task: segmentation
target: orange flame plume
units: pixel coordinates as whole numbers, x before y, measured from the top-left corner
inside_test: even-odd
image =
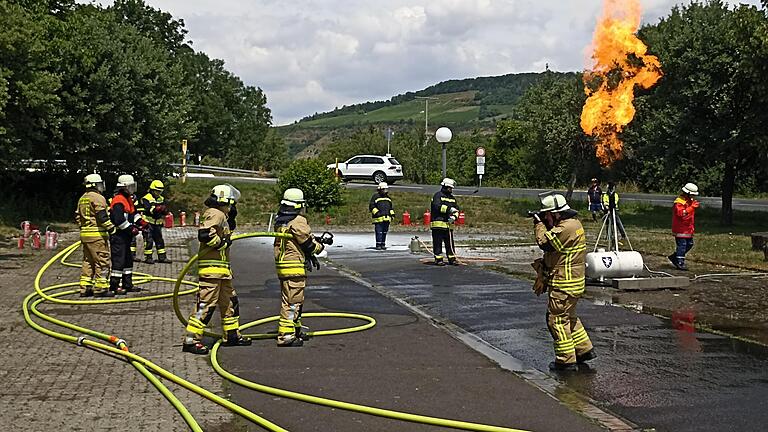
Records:
[[[592,68],[584,73],[585,91],[588,97],[583,108],[581,118],[581,127],[587,135],[596,137],[596,154],[602,166],[608,166],[622,157],[623,144],[618,135],[635,116],[635,109],[633,105],[635,85],[647,90],[662,77],[661,65],[657,57],[647,54],[647,47],[635,34],[640,25],[641,11],[639,0],[605,0],[603,14],[596,27],[593,40],[594,51],[592,55],[593,63]]]

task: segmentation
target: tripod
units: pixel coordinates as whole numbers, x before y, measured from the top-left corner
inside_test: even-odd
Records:
[[[619,224],[621,224],[616,213],[616,209],[611,206],[603,217],[601,228],[597,237],[593,251],[593,252],[597,251],[604,232],[608,246],[606,250],[618,252],[619,250]],[[630,250],[634,250],[628,237],[625,232],[623,236],[627,242]],[[626,231],[623,228],[623,223],[621,231]]]

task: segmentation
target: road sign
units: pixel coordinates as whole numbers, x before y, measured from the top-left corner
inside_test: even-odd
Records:
[[[484,175],[485,171],[485,166],[483,165],[477,165],[477,175],[481,175],[480,176]]]
[[[478,147],[476,150],[476,156],[480,157],[484,157],[485,155],[485,149],[482,147]]]
[[[476,158],[476,163],[478,166],[485,165],[485,157],[483,156],[479,156],[477,157]]]

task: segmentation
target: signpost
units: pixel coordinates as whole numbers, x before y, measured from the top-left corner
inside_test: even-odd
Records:
[[[184,184],[186,180],[187,170],[187,141],[188,140],[185,139],[181,140],[182,158],[182,169],[181,178],[182,184]]]
[[[477,174],[479,177],[479,184],[478,189],[482,184],[482,178],[485,173],[485,149],[482,147],[478,147],[476,150],[476,164]]]

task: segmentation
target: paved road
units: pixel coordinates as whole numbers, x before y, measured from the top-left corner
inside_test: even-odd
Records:
[[[421,316],[329,267],[311,274],[305,311],[338,311],[368,314],[378,321],[374,328],[361,333],[313,338],[303,348],[276,348],[274,340],[257,341],[253,346],[223,349],[221,362],[229,370],[250,380],[278,387],[341,400],[408,412],[538,431],[598,431],[602,429],[514,374],[500,368],[486,357],[473,350]],[[307,431],[435,431],[445,429],[376,417],[279,398],[232,386],[229,391],[233,400],[290,430]],[[280,293],[274,272],[271,242],[259,238],[235,243],[233,254],[237,288],[243,322],[278,313]],[[316,330],[357,325],[351,320],[306,318],[304,323]],[[249,424],[238,430],[262,430]],[[263,331],[275,331],[272,322]]]
[[[768,380],[765,372],[768,368],[768,352],[762,347],[740,343],[729,338],[705,333],[694,333],[673,329],[668,321],[609,305],[593,303],[585,300],[579,304],[579,312],[600,356],[594,363],[593,370],[563,380],[569,387],[597,401],[598,405],[618,414],[644,428],[655,428],[659,431],[763,431],[768,418]],[[353,270],[382,290],[415,306],[438,320],[461,328],[537,370],[544,371],[553,355],[551,339],[544,326],[545,300],[532,295],[529,283],[471,266],[441,268],[422,264],[406,251],[408,235],[392,237],[396,249],[382,252],[363,249],[371,241],[371,235],[348,234],[335,236],[340,247],[331,250],[333,261]]]
[[[548,191],[548,189],[529,189],[484,187],[480,188],[459,186],[454,191],[455,195],[477,196],[501,198],[521,198],[536,199],[539,193]],[[676,197],[672,195],[656,194],[620,193],[621,201],[628,202],[644,203],[661,206],[670,206]],[[741,199],[737,198],[732,200],[734,210],[768,212],[768,200]],[[398,184],[389,186],[391,190],[429,194],[433,194],[440,188],[432,185]],[[215,178],[226,180],[268,183],[276,183],[276,179],[268,178],[217,176]],[[698,198],[704,207],[720,208],[723,204],[720,197],[703,197]],[[375,189],[376,185],[372,183],[365,183],[351,182],[346,184],[349,189]],[[574,199],[586,202],[586,191],[574,191]]]

